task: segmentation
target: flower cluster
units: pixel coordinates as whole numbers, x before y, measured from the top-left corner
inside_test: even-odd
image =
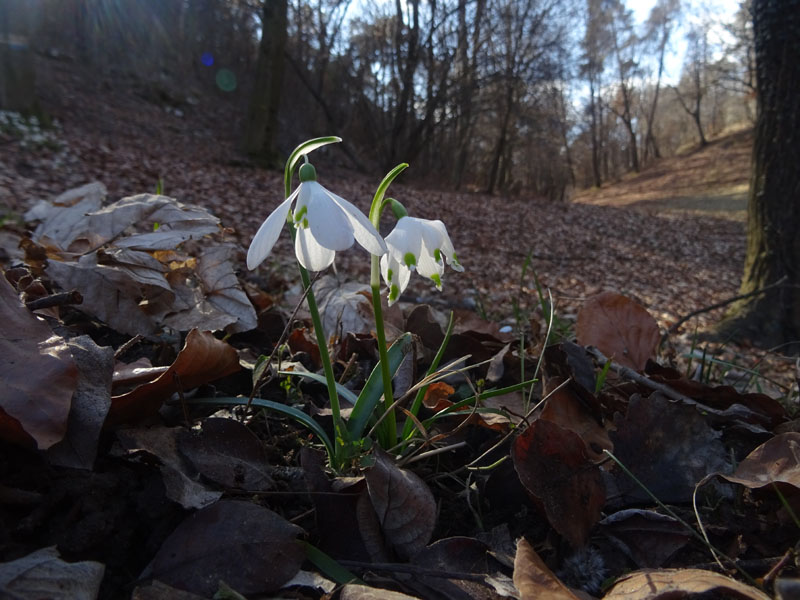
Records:
[[[389,305],[396,302],[409,283],[411,272],[415,270],[421,275],[432,280],[437,288],[441,290],[445,263],[457,271],[463,271],[444,224],[438,220],[429,220],[405,216],[400,217],[394,230],[383,239],[367,217],[351,203],[328,190],[316,181],[316,173],[312,165],[306,163],[299,168],[300,184],[263,222],[253,239],[247,253],[247,268],[254,269],[269,255],[277,240],[285,222],[289,220],[295,228],[295,253],[300,264],[309,271],[322,271],[333,263],[336,251],[348,249],[356,241],[371,254],[381,257],[381,274],[388,288]],[[289,213],[294,202],[294,210]]]

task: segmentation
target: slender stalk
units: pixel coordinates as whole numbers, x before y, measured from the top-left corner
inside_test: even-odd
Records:
[[[307,270],[298,264],[304,289],[307,294],[307,300],[317,341],[329,396],[335,432],[335,453],[338,464],[333,467],[337,469],[343,466],[344,458],[342,451],[348,439],[347,430],[341,417],[338,395],[335,378],[327,345],[327,341],[311,284],[310,277]]]
[[[315,297],[312,290],[310,277],[308,272],[302,265],[298,264],[304,291],[306,295],[319,350],[329,396],[335,432],[333,467],[336,471],[344,466],[347,457],[344,450],[349,438],[346,428],[342,420],[336,384],[326,338]],[[338,137],[331,136],[326,138],[319,138],[306,142],[295,149],[286,164],[284,173],[285,197],[291,195],[291,186],[294,168],[299,160],[315,149],[324,145],[341,141]],[[295,227],[291,224],[290,229],[293,242],[296,235]]]
[[[383,412],[388,412],[379,431],[380,444],[384,448],[388,448],[396,444],[397,434],[396,417],[393,408],[393,392],[388,360],[387,346],[383,322],[380,289],[380,272],[379,257],[372,255],[371,260],[371,281],[372,299],[375,321],[383,386],[384,390],[382,408]]]
[[[382,408],[386,416],[378,431],[379,439],[382,447],[387,449],[395,445],[397,440],[397,430],[396,417],[393,407],[393,393],[384,326],[380,293],[380,257],[372,255],[371,260],[371,273],[370,282],[382,378],[384,390]],[[369,214],[369,218],[375,229],[379,231],[381,214],[384,207],[384,196],[390,184],[408,165],[402,162],[386,175],[378,187],[373,199]]]

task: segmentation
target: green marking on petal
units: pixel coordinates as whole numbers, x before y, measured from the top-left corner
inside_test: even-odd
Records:
[[[394,273],[392,269],[388,269],[387,273],[387,277],[389,281],[392,281],[394,278]]]
[[[298,211],[295,211],[294,218],[294,219],[297,223],[299,221],[306,215],[307,211],[307,206],[303,205]]]
[[[303,228],[308,228],[309,226],[309,222],[307,218],[303,218],[302,223]]]
[[[441,252],[439,248],[435,249],[433,254],[435,261],[440,262],[441,262]]]
[[[399,289],[397,285],[392,285],[390,289],[389,298],[389,300],[393,301],[397,299],[399,295]]]
[[[434,282],[437,288],[441,288],[442,287],[442,283],[440,275],[435,273],[431,277],[431,278]]]
[[[404,256],[403,258],[404,262],[408,267],[415,266],[416,264],[416,258],[414,254],[410,252],[407,252]]]

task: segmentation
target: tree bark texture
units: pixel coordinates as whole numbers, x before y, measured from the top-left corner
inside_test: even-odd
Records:
[[[263,28],[258,57],[256,78],[248,113],[247,126],[244,136],[244,151],[260,158],[268,164],[278,164],[278,159],[275,142],[277,137],[279,108],[284,69],[284,54],[287,38],[287,24],[288,0],[266,0],[263,5],[263,13],[262,20]]]
[[[32,28],[32,6],[26,6],[26,0],[0,0],[0,109],[29,113],[36,112],[37,108],[35,89],[35,72],[33,50],[30,44],[29,36]]]
[[[761,345],[774,346],[793,342],[792,346],[782,351],[800,352],[800,167],[800,28],[800,0],[753,0],[753,17],[757,69],[758,109],[748,205],[747,248],[741,292],[746,293],[761,289],[785,278],[785,283],[734,307],[726,326]]]

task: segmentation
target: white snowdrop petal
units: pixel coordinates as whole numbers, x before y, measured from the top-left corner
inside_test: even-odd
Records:
[[[387,246],[383,239],[369,220],[355,205],[335,194],[326,190],[329,197],[342,209],[349,220],[352,228],[352,231],[356,241],[370,253],[374,255],[381,256],[387,252]]]
[[[437,262],[434,258],[432,252],[427,247],[423,247],[423,250],[420,254],[417,264],[417,272],[422,276],[431,278],[435,275],[441,276],[444,271],[444,267],[443,263]]]
[[[328,191],[316,182],[308,182],[304,185],[314,185],[308,203],[308,220],[310,229],[316,241],[323,247],[335,251],[344,250],[352,246],[354,239],[353,230],[350,220],[343,210],[328,196]]]
[[[455,251],[453,245],[443,222],[437,220],[431,222],[431,225],[438,230],[441,236],[441,240],[439,248],[447,260],[448,265],[453,269],[460,272],[463,272],[463,268],[455,257]]]
[[[296,232],[295,247],[296,256],[301,265],[309,271],[321,271],[331,265],[335,256],[335,251],[323,247],[317,243],[309,229],[303,228],[298,228]]]
[[[268,256],[277,240],[284,225],[293,200],[297,195],[297,191],[287,198],[272,212],[262,224],[253,239],[248,249],[247,258],[247,266],[249,270],[253,270]]]

